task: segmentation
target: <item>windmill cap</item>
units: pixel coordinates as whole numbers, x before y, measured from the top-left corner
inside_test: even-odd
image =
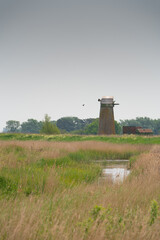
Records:
[[[101,103],[104,104],[113,104],[114,103],[114,99],[113,96],[104,96],[103,98],[102,96]]]
[[[112,96],[103,96],[102,99],[114,99],[114,97]]]

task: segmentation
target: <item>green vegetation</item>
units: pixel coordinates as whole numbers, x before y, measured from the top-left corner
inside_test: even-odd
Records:
[[[20,124],[20,122],[18,121],[12,120],[10,120],[6,122],[6,131],[9,132],[16,133],[14,132],[19,132]]]
[[[32,134],[11,133],[10,133],[1,133],[0,136],[0,140],[20,140],[24,141],[29,140],[39,140],[65,142],[84,141],[99,141],[111,143],[122,144],[127,144],[125,143],[132,144],[160,144],[160,137],[158,136],[144,136],[130,135],[106,136],[86,135],[72,135],[66,134],[52,135]]]
[[[27,121],[22,123],[21,126],[21,133],[40,133],[40,132],[42,128],[42,122],[38,122],[37,120],[33,119],[28,119]]]
[[[87,119],[83,119],[83,120],[76,117],[63,117],[59,119],[58,119],[56,123],[58,127],[61,131],[70,132],[77,131],[82,130],[80,131],[84,130],[84,128],[95,120],[96,119],[91,118]]]
[[[61,133],[67,133],[85,135],[96,135],[98,132],[98,118],[78,119],[80,118],[74,117],[63,117],[55,121],[51,121],[51,123],[55,124],[59,128]],[[144,128],[148,128],[152,129],[155,135],[159,135],[160,133],[160,119],[152,119],[145,117],[137,117],[136,119],[124,120],[120,120],[120,122],[115,121],[115,124],[116,134],[121,134],[122,132],[122,127],[125,126],[139,126]],[[11,120],[6,122],[6,126],[4,130],[4,132],[8,132],[13,133],[17,132],[26,133],[40,133],[40,131],[42,127],[42,121],[38,121],[34,119],[28,119],[27,121],[22,123],[21,125],[19,121]]]
[[[136,126],[146,128],[152,129],[152,130],[155,135],[159,135],[160,133],[160,119],[151,119],[147,117],[138,117],[135,119],[130,119],[124,120],[120,120],[120,125],[123,126]]]
[[[87,124],[84,128],[83,130],[83,128],[79,130],[72,131],[73,134],[86,135],[96,135],[98,134],[99,120],[100,119],[96,119],[94,120],[89,124]],[[115,122],[115,128],[116,134],[121,134],[122,132],[122,128],[120,124],[116,121]]]
[[[46,134],[50,135],[53,134],[60,134],[60,132],[57,126],[51,122],[51,119],[46,113],[44,121],[42,123],[42,127],[40,132]]]
[[[112,159],[128,159],[141,153],[144,149],[118,149],[118,150],[110,148],[107,150],[81,149],[75,152],[68,153],[63,151],[62,157],[41,157],[41,153],[39,153],[33,150],[28,151],[25,147],[20,146],[16,144],[10,144],[9,144],[1,148],[0,152],[3,162],[1,162],[0,175],[0,189],[1,195],[16,195],[20,193],[25,195],[36,194],[40,194],[44,192],[45,187],[48,177],[53,172],[53,167],[56,172],[56,177],[58,182],[59,188],[63,186],[68,187],[83,183],[91,183],[95,181],[101,174],[101,169],[99,165],[94,162],[95,160]],[[10,162],[7,165],[8,158],[13,158],[12,162]],[[35,156],[37,160],[34,161]],[[28,163],[28,157],[30,160]],[[46,151],[50,151],[49,149]]]
[[[84,130],[86,126],[93,122],[96,119],[92,118],[84,119],[80,119],[76,117],[63,117],[55,121],[49,121],[52,123],[57,126],[60,130],[61,133],[70,133],[75,131],[79,131],[83,133],[84,135]],[[11,120],[7,122],[6,123],[6,127],[4,128],[4,132],[8,132],[13,133],[17,132],[22,133],[40,133],[42,126],[42,121],[38,121],[35,119],[28,119],[26,122],[22,122],[21,125],[19,121]],[[91,132],[90,134],[92,134]]]
[[[67,186],[83,183],[90,183],[94,181],[101,175],[101,169],[99,165],[94,162],[95,160],[110,159],[129,159],[131,156],[139,154],[142,151],[136,150],[116,151],[110,150],[106,151],[92,150],[80,150],[76,152],[70,153],[64,157],[56,158],[40,158],[35,162],[27,163],[27,153],[25,149],[19,146],[10,145],[3,149],[0,155],[6,157],[12,154],[16,157],[15,162],[15,167],[11,166],[12,167],[7,166],[0,168],[0,188],[1,194],[14,194],[23,193],[27,195],[32,194],[38,194],[43,193],[47,179],[47,178],[51,173],[53,166],[56,171],[59,183],[65,184]]]
[[[149,224],[152,225],[155,221],[158,216],[159,207],[157,201],[156,200],[152,200],[151,205],[150,215],[150,219]]]
[[[83,131],[84,132],[80,132],[80,134],[86,134],[86,135],[90,134],[95,135],[98,133],[98,129],[99,119],[94,120],[92,123],[91,123],[86,126]],[[78,134],[78,131],[77,132]]]
[[[0,141],[0,239],[6,240],[9,239],[23,240],[34,239],[44,239],[49,240],[53,239],[80,240],[85,240],[89,239],[96,240],[143,239],[159,240],[160,236],[159,230],[160,216],[159,206],[160,204],[160,185],[159,162],[159,146],[142,145],[116,144],[92,141],[78,142],[26,141]],[[132,174],[122,183],[113,185],[112,183],[104,181],[98,181],[101,176],[102,166],[94,160],[113,159],[118,159],[131,159]]]

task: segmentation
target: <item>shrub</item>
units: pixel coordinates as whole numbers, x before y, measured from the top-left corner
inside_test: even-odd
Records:
[[[46,113],[45,118],[42,124],[42,126],[41,133],[48,134],[60,134],[60,131],[57,126],[50,121],[50,118]]]

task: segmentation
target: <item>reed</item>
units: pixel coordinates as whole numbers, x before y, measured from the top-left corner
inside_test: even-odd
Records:
[[[160,239],[160,232],[159,228],[160,218],[159,208],[160,202],[160,146],[142,145],[116,144],[101,142],[90,141],[82,142],[69,142],[23,141],[0,141],[0,209],[1,213],[0,220],[0,239],[15,240],[24,239],[24,240],[33,239],[58,239],[75,240],[90,239],[94,240],[113,239],[147,239],[156,240]],[[114,158],[135,158],[131,165],[132,169],[131,175],[122,183],[116,184],[106,183],[98,184],[98,178],[101,173],[101,168],[93,162],[98,159]]]

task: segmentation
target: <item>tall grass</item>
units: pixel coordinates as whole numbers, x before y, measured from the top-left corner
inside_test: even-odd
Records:
[[[160,198],[160,150],[159,146],[154,146],[114,144],[101,142],[78,142],[66,143],[52,142],[30,141],[23,142],[17,141],[0,141],[0,210],[1,214],[0,219],[0,239],[25,239],[70,239],[90,239],[94,240],[111,239],[152,239],[156,240],[160,239],[160,232],[159,228],[160,218],[159,212]],[[98,159],[135,158],[135,162],[132,161],[132,174],[121,184],[116,184],[106,183],[98,184],[98,178],[101,173],[100,166],[93,162]]]
[[[32,194],[39,194],[44,192],[45,186],[47,181],[47,177],[54,168],[56,173],[56,177],[61,184],[67,186],[72,186],[83,182],[87,183],[91,183],[101,175],[101,170],[100,166],[95,164],[94,160],[103,159],[127,159],[138,154],[142,151],[146,150],[146,147],[137,147],[129,146],[126,150],[124,146],[92,142],[66,144],[64,143],[60,143],[32,142],[1,142],[1,153],[0,188],[3,194],[6,193],[12,193],[16,194],[20,192],[27,195]]]

